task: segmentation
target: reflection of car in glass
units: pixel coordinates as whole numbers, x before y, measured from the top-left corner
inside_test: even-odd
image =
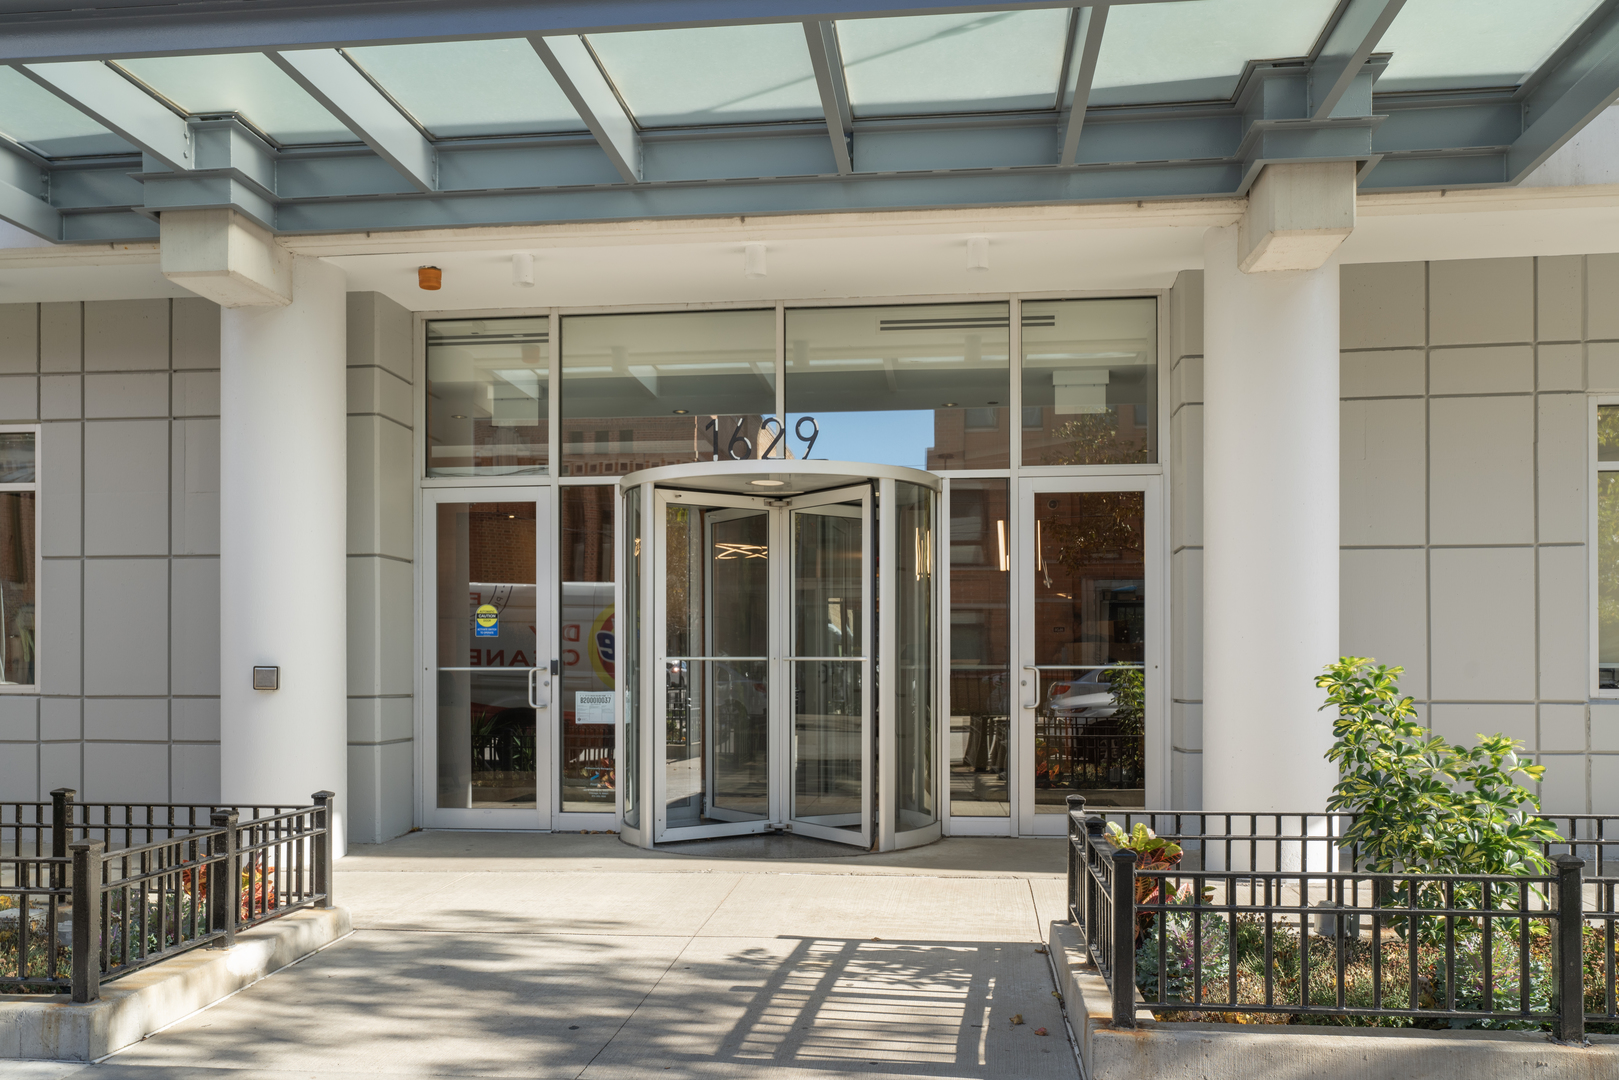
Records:
[[[1072,720],[1094,721],[1113,716],[1118,708],[1110,683],[1112,676],[1109,668],[1083,671],[1079,678],[1056,681],[1049,687],[1046,704],[1051,716]]]

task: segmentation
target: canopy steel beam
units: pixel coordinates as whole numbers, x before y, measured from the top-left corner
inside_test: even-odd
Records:
[[[641,142],[638,130],[581,36],[530,38],[530,44],[548,69],[624,180],[632,185],[641,179]]]
[[[53,241],[62,239],[61,214],[42,197],[47,181],[45,173],[34,163],[7,149],[0,149],[0,219],[38,236]]]
[[[689,26],[803,22],[839,19],[1073,7],[1072,0],[1023,0],[997,3],[984,0],[797,0],[697,0],[673,6],[665,0],[466,0],[453,4],[400,0],[335,0],[326,4],[300,0],[203,0],[196,2],[153,0],[135,7],[106,3],[85,11],[81,0],[0,0],[0,62],[40,62],[77,59],[272,51],[447,40],[575,34]],[[1116,3],[1154,3],[1166,0],[1112,0]]]
[[[1351,0],[1332,29],[1312,65],[1310,77],[1311,119],[1324,120],[1329,116],[1349,89],[1384,33],[1403,7],[1407,0]]]
[[[1552,71],[1544,73],[1523,103],[1523,111],[1528,123],[1507,153],[1505,168],[1506,182],[1517,183],[1553,154],[1576,133],[1619,98],[1619,5],[1610,9],[1578,46]]]
[[[267,57],[334,114],[344,125],[398,171],[419,191],[432,192],[438,187],[437,155],[432,145],[400,110],[337,50],[300,50],[268,53]]]
[[[853,122],[841,55],[833,23],[829,21],[804,23],[804,30],[838,173],[845,176],[853,172],[852,147]]]
[[[92,61],[16,66],[16,70],[69,104],[83,112],[174,171],[183,172],[194,167],[192,134],[186,121],[103,62]]]
[[[1058,164],[1064,166],[1075,165],[1081,131],[1093,82],[1108,11],[1108,6],[1096,6],[1077,10],[1075,14],[1073,36],[1070,46],[1069,72],[1064,89],[1065,104],[1059,117],[1058,130]]]

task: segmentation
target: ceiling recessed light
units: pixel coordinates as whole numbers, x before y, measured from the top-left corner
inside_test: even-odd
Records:
[[[686,415],[689,411],[685,409],[677,409],[673,410],[674,414],[681,415]]]
[[[947,402],[943,403],[942,407],[947,408],[952,408],[956,407],[957,403],[953,402]]]
[[[753,485],[758,486],[772,487],[783,486],[785,482],[781,480],[773,479],[756,479],[749,482]]]
[[[466,414],[452,414],[451,419],[465,419],[467,418]]]

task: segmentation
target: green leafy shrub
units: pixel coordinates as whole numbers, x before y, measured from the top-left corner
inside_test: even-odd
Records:
[[[1334,744],[1326,756],[1339,767],[1341,778],[1328,802],[1328,809],[1355,815],[1345,839],[1360,845],[1366,870],[1385,873],[1468,874],[1533,874],[1551,871],[1541,845],[1559,839],[1550,823],[1539,817],[1539,798],[1518,780],[1539,781],[1545,768],[1519,759],[1520,743],[1501,735],[1483,736],[1474,748],[1455,746],[1418,724],[1412,698],[1400,695],[1396,679],[1405,669],[1378,665],[1369,658],[1342,657],[1315,680],[1328,693],[1325,709],[1336,709]]]

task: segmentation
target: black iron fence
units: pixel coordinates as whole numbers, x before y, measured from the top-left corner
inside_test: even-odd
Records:
[[[0,992],[70,992],[75,1002],[96,1000],[101,984],[199,946],[231,946],[237,931],[301,909],[331,907],[332,792],[317,792],[308,806],[235,808],[75,803],[72,790],[59,789],[50,804],[6,804],[0,808],[0,934]]]
[[[1110,987],[1113,1025],[1132,1028],[1140,1009],[1162,1019],[1461,1027],[1548,1028],[1562,1041],[1581,1041],[1588,1024],[1619,1032],[1619,816],[1547,815],[1562,839],[1544,846],[1556,872],[1532,877],[1367,872],[1355,846],[1341,839],[1352,819],[1346,815],[1304,815],[1129,812],[1087,814],[1078,796],[1070,798],[1069,916],[1083,928],[1090,957]],[[1175,858],[1116,847],[1104,832],[1109,819],[1128,831],[1139,822],[1183,848]]]

